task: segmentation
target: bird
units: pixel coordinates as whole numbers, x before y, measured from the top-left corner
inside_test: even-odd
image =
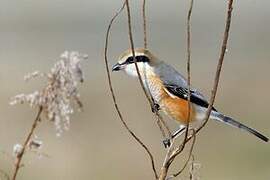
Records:
[[[138,77],[138,75],[135,64],[135,60],[144,86],[153,99],[156,109],[162,111],[172,119],[179,123],[179,129],[175,132],[174,132],[170,138],[163,141],[165,147],[170,145],[170,140],[182,134],[188,124],[192,126],[198,123],[202,123],[205,118],[206,112],[209,104],[204,95],[193,87],[190,88],[190,109],[188,100],[189,94],[189,87],[186,78],[173,67],[156,57],[150,50],[143,48],[134,48],[134,54],[136,59],[133,58],[133,54],[131,48],[122,53],[119,57],[116,64],[112,68],[112,72],[123,71],[128,75],[134,77]],[[267,137],[256,130],[247,126],[220,112],[214,107],[211,110],[209,119],[221,122],[254,135],[263,141],[268,142],[268,137]]]

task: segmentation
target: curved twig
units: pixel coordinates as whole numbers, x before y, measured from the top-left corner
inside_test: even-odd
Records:
[[[194,166],[194,158],[195,160],[194,155],[191,155],[191,160],[192,158],[191,162],[191,166],[189,172],[189,179],[192,180],[193,180],[193,176]]]
[[[111,20],[107,29],[106,36],[104,52],[104,59],[106,67],[108,82],[111,94],[114,104],[115,108],[122,123],[126,129],[135,140],[144,148],[148,155],[151,161],[151,163],[155,176],[156,177],[157,177],[157,173],[156,173],[154,160],[153,156],[150,151],[147,147],[135,134],[129,127],[124,119],[120,110],[118,106],[117,102],[113,88],[111,79],[109,67],[108,62],[107,52],[108,50],[108,43],[110,31],[112,25],[114,21],[117,17],[122,11],[124,9],[125,5],[127,5],[125,1],[122,6],[113,17]]]
[[[223,62],[225,55],[227,47],[227,44],[229,36],[230,27],[231,23],[231,19],[233,7],[233,0],[228,0],[227,14],[226,21],[225,30],[224,32],[222,44],[221,51],[217,67],[215,79],[213,88],[211,92],[211,97],[210,102],[208,108],[206,112],[206,115],[204,119],[204,123],[200,126],[196,132],[199,132],[207,123],[209,119],[211,111],[212,110],[216,95],[219,81],[220,76],[222,68]]]
[[[165,179],[167,175],[168,171],[168,169],[173,161],[174,161],[175,157],[181,153],[184,149],[187,142],[189,129],[190,113],[191,105],[190,101],[190,97],[191,75],[190,70],[191,52],[191,42],[190,23],[193,5],[193,0],[191,0],[190,3],[190,5],[187,17],[187,68],[188,86],[188,122],[186,126],[185,135],[183,142],[180,145],[175,151],[169,150],[171,151],[168,151],[166,156],[165,161],[163,164],[161,171],[160,179]],[[181,172],[180,170],[180,172],[179,175]]]
[[[214,84],[211,93],[211,98],[209,102],[209,105],[207,109],[205,117],[203,122],[205,122],[196,130],[196,134],[207,124],[215,99],[219,82],[223,61],[225,56],[226,50],[229,34],[230,27],[231,21],[232,12],[233,8],[232,6],[233,4],[233,0],[228,0],[227,13],[225,27],[222,44],[221,51],[219,58],[216,72],[215,77]],[[177,153],[172,153],[171,157],[168,159],[167,163],[164,164],[161,170],[161,174],[159,178],[159,180],[165,180],[166,177],[168,172],[168,167],[169,169],[170,165],[175,158],[183,149],[184,144],[188,142],[192,139],[192,136],[189,136],[183,144],[178,148]]]
[[[188,164],[192,155],[192,154],[196,140],[196,132],[193,128],[192,131],[192,135],[193,139],[190,150],[189,151],[188,159],[186,161],[184,165],[181,170],[174,174],[170,177],[167,179],[173,178],[178,176],[184,171]]]
[[[157,121],[157,123],[161,132],[163,136],[163,138],[166,138],[166,134],[163,128],[163,126],[164,126],[169,137],[171,137],[171,129],[170,131],[169,127],[162,117],[159,113],[158,110],[155,110],[154,103],[154,99],[151,94],[149,89],[146,90],[148,90],[149,98],[150,99],[148,99],[151,106],[151,107],[154,111],[153,113],[155,114]],[[146,12],[146,0],[143,0],[142,7],[142,12],[143,24],[144,44],[144,48],[146,49],[148,48],[147,37],[147,29]]]
[[[132,52],[132,55],[134,60],[137,73],[140,84],[143,90],[145,95],[150,103],[151,103],[152,102],[143,84],[142,78],[137,64],[137,60],[135,56],[135,51],[133,39],[132,32],[131,23],[131,19],[130,10],[129,1],[127,0],[125,0],[126,4],[127,15],[128,21],[128,31],[130,43],[131,48]],[[151,162],[153,171],[154,171],[155,177],[157,180],[158,176],[155,167],[154,159],[152,155],[146,146],[145,145],[145,149],[149,152],[148,153],[151,158]],[[152,104],[150,104],[151,106],[152,107],[153,107]]]

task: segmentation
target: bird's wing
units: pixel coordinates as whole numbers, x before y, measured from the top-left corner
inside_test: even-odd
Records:
[[[162,61],[159,61],[155,68],[155,72],[159,77],[162,81],[167,91],[173,95],[183,99],[188,100],[188,85],[187,81],[183,75],[182,75],[178,72],[171,66],[167,64]],[[192,103],[193,103],[206,108],[210,105],[209,104],[206,99],[200,92],[195,89],[191,88],[191,96],[190,98]],[[217,109],[213,108],[214,112],[215,111]]]
[[[188,100],[188,88],[177,86],[179,85],[168,84],[164,84],[165,87],[167,91],[173,95],[178,97],[182,99]],[[190,101],[193,103],[202,107],[208,108],[209,104],[205,98],[204,99],[203,95],[194,89],[191,89],[190,94]],[[212,109],[215,111],[218,111],[213,107]]]
[[[188,87],[187,82],[184,76],[183,76],[178,72],[171,66],[167,64],[162,61],[160,61],[159,64],[156,65],[154,70],[155,74],[157,74],[164,84],[174,84],[178,86],[184,87]]]

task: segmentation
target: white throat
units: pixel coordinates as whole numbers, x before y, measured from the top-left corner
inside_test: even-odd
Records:
[[[138,62],[140,63],[137,63],[140,74],[143,80],[144,79],[145,79],[148,74],[149,76],[149,73],[153,72],[152,68],[148,63],[142,62]],[[138,75],[135,64],[133,63],[134,64],[130,64],[125,67],[124,70],[128,75],[134,77],[138,77]]]
[[[155,102],[159,102],[161,99],[162,85],[154,79],[155,75],[153,68],[148,63],[144,63],[140,62],[138,65],[139,71],[144,85],[146,89],[150,94],[151,92],[151,96],[154,98]],[[125,72],[130,76],[134,77],[138,77],[138,75],[136,69],[135,64],[130,64],[125,67]]]

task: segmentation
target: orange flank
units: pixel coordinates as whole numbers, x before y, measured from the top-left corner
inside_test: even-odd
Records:
[[[192,104],[191,103],[190,114],[190,118],[187,116],[189,116],[188,107],[188,101],[177,97],[173,98],[168,95],[168,96],[163,99],[162,102],[162,106],[163,106],[166,113],[172,117],[177,121],[178,121],[182,124],[187,124],[188,120],[190,119],[190,122],[194,119],[195,113],[194,113]]]
[[[159,104],[164,111],[170,116],[180,123],[183,124],[187,124],[188,120],[190,119],[190,122],[195,119],[196,112],[192,109],[194,108],[191,102],[190,114],[190,118],[187,116],[189,116],[188,107],[188,101],[172,95],[164,90],[164,87],[160,79],[152,75],[152,76],[147,77],[149,78],[149,83],[155,86],[157,90],[158,89],[159,89],[160,99]]]

